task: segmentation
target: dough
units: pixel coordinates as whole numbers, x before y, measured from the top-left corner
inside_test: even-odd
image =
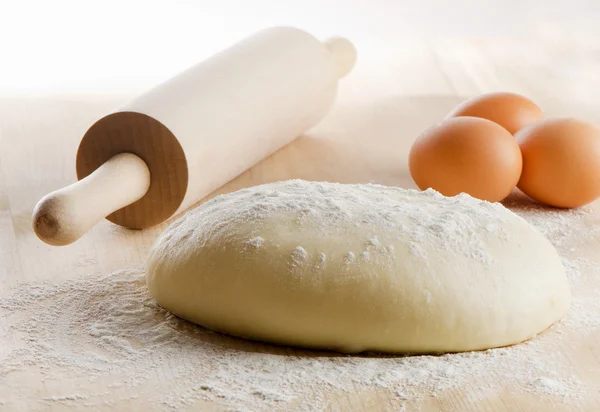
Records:
[[[147,277],[148,289],[161,306],[178,316],[211,329],[246,338],[287,345],[338,350],[344,352],[379,351],[401,353],[422,353],[467,351],[509,345],[531,338],[564,316],[570,302],[570,290],[560,259],[552,245],[535,228],[500,204],[481,201],[464,194],[449,198],[429,189],[425,192],[375,185],[353,185],[309,182],[296,180],[253,187],[218,197],[196,208],[167,228],[157,241],[150,255]]]

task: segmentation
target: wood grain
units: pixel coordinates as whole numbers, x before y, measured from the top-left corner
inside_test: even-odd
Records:
[[[450,39],[428,42],[413,41],[409,47],[381,51],[379,59],[361,61],[340,90],[338,102],[328,117],[312,130],[231,181],[210,196],[265,182],[294,178],[348,182],[372,182],[414,188],[407,169],[407,152],[412,142],[421,131],[443,118],[447,112],[467,96],[482,92],[502,90],[524,93],[551,115],[573,115],[600,124],[600,114],[590,96],[600,96],[600,85],[585,69],[600,64],[600,45],[571,44],[572,50],[538,38],[484,40]],[[37,200],[47,193],[75,180],[73,162],[80,137],[96,118],[128,98],[71,97],[55,96],[45,98],[0,100],[0,295],[7,286],[23,280],[68,279],[91,273],[105,273],[143,263],[150,245],[168,222],[142,231],[130,231],[104,221],[76,243],[63,248],[53,248],[40,242],[31,231],[30,214]],[[425,398],[402,401],[389,389],[359,390],[348,392],[333,391],[328,395],[327,411],[394,411],[404,407],[408,411],[600,411],[600,392],[591,389],[576,405],[565,404],[553,397],[536,394],[507,382],[499,382],[502,389],[490,392],[474,382],[471,386]],[[600,335],[596,332],[583,336],[565,336],[551,349],[565,353],[578,377],[591,387],[600,386]],[[101,383],[90,383],[85,378],[53,385],[38,383],[33,368],[14,375],[13,383],[35,389],[36,397],[20,401],[20,410],[74,410],[66,406],[56,405],[45,407],[38,401],[45,397],[78,389],[94,390]],[[168,370],[159,370],[143,386],[136,388],[138,399],[117,402],[116,410],[144,411],[150,408],[143,396],[170,379]],[[599,264],[600,238],[576,246],[582,255]],[[189,406],[189,410],[223,411],[227,404],[200,402]],[[9,333],[1,338],[0,353],[17,344],[19,338]],[[578,57],[579,77],[566,69],[570,58]],[[290,405],[290,410],[299,410],[307,399],[299,398]],[[600,212],[589,216],[589,225],[600,225]],[[0,384],[0,399],[11,399],[11,392]],[[286,353],[311,356],[311,352],[286,349]],[[588,288],[600,288],[600,281],[591,281]],[[272,350],[257,344],[250,344],[261,350]],[[96,410],[115,410],[114,406]]]
[[[82,138],[77,152],[76,161],[77,178],[81,180],[87,177],[114,156],[123,153],[132,153],[143,159],[150,171],[151,181],[150,187],[142,198],[110,214],[105,218],[114,223],[132,229],[142,229],[164,222],[179,208],[186,194],[188,183],[188,169],[186,156],[180,143],[170,130],[160,122],[153,118],[144,114],[126,111],[121,111],[110,114],[95,122]]]

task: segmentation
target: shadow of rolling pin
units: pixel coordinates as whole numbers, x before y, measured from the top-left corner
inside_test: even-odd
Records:
[[[57,246],[70,244],[81,237],[103,218],[124,227],[140,229],[163,222],[174,214],[187,208],[312,127],[325,117],[335,99],[338,81],[352,70],[356,60],[356,50],[347,39],[333,38],[323,43],[304,31],[287,27],[278,27],[262,31],[221,52],[140,96],[122,108],[100,119],[86,132],[78,148],[76,163],[78,182],[45,196],[33,210],[33,227],[36,234],[43,242]]]

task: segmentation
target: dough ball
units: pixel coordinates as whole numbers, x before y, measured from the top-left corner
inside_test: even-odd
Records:
[[[447,198],[432,190],[421,192],[377,185],[352,185],[309,182],[296,180],[256,186],[218,197],[196,208],[168,227],[151,250],[147,275],[148,289],[161,306],[184,319],[215,330],[242,337],[278,344],[352,352],[373,351],[400,353],[427,353],[477,350],[513,344],[530,338],[563,317],[570,303],[570,290],[559,258],[553,246],[531,225],[499,204],[477,200],[465,194]]]

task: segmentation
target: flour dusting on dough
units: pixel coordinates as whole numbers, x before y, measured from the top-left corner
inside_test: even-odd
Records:
[[[245,243],[255,248],[259,248],[264,244],[264,240],[262,237],[258,236],[257,236],[250,239]]]
[[[305,264],[309,257],[308,253],[302,246],[298,246],[291,252],[290,256],[291,264],[294,267],[301,266]]]

